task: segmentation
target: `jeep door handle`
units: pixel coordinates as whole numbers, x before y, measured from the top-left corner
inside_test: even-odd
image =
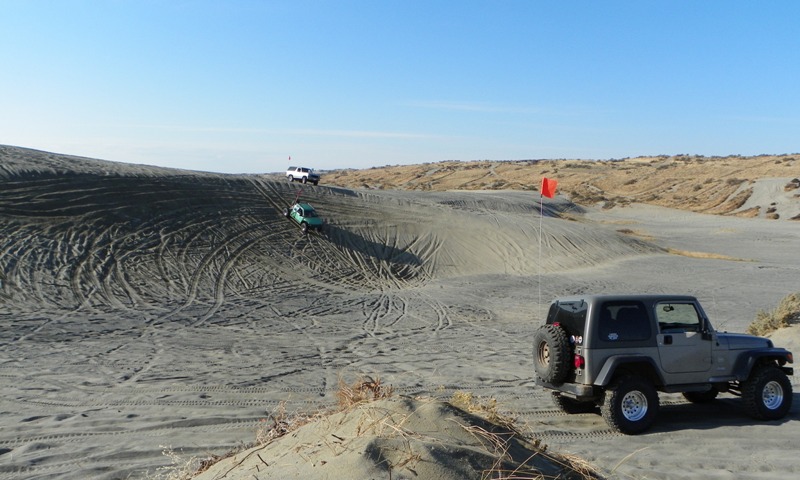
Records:
[[[671,335],[665,335],[663,338],[664,344],[666,345],[670,345],[673,343],[673,339]]]

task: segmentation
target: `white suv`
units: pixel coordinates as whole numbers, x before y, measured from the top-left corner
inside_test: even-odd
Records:
[[[314,184],[314,185],[318,185],[320,179],[320,175],[314,172],[311,168],[290,166],[286,172],[286,176],[289,182],[296,181],[301,181],[302,183],[306,183],[310,182]]]

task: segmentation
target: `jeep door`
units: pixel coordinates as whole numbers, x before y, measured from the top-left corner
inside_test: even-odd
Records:
[[[685,374],[710,372],[712,365],[712,342],[708,337],[704,338],[704,327],[703,318],[693,302],[675,302],[665,301],[656,303],[654,308],[659,330],[657,341],[662,369],[669,374]],[[684,379],[680,383],[707,380],[706,374]]]

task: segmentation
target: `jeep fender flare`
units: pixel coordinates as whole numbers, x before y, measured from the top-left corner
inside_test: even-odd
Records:
[[[790,375],[793,374],[793,369],[783,366],[787,363],[792,363],[791,353],[787,350],[782,348],[764,348],[745,351],[738,357],[732,373],[738,381],[744,381],[749,377],[754,367],[764,360],[776,362],[779,367],[786,373]]]
[[[612,382],[617,371],[622,367],[634,364],[645,364],[647,371],[657,378],[658,384],[662,385],[665,383],[658,366],[654,360],[650,357],[645,355],[618,355],[609,357],[606,361],[593,384],[605,387]]]

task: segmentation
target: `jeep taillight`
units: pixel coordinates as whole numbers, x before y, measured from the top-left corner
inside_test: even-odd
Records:
[[[575,369],[583,369],[585,366],[585,360],[583,356],[576,354],[574,356],[574,365]]]

